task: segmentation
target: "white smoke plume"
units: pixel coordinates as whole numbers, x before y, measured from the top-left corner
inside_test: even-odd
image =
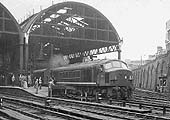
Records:
[[[49,62],[49,66],[50,68],[54,68],[64,66],[69,64],[69,60],[65,58],[62,54],[57,54],[59,55],[55,55],[50,58]]]

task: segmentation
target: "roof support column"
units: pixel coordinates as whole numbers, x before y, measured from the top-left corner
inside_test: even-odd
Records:
[[[24,66],[26,74],[28,74],[28,61],[29,57],[28,46],[29,48],[28,44],[29,34],[25,33],[24,38],[24,63],[25,61]]]
[[[22,72],[23,70],[23,68],[24,64],[23,66],[24,62],[24,34],[21,34],[20,37],[20,45],[19,43],[20,47],[20,59],[19,57],[20,63],[19,61],[20,66],[19,71]]]

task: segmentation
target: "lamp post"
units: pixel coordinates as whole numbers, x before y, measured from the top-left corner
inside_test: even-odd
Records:
[[[120,41],[119,39],[119,43],[116,47],[116,48],[118,52],[118,58],[120,61],[121,57],[121,46],[123,43],[123,37]]]

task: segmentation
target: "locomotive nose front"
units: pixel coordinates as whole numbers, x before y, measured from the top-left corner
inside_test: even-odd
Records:
[[[132,73],[130,70],[126,69],[120,69],[112,71],[111,70],[108,74],[108,77],[107,78],[111,85],[122,86],[131,86],[133,78]]]

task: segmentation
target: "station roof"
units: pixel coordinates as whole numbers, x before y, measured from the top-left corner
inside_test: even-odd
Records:
[[[20,26],[19,25],[15,19],[5,6],[3,6],[0,2],[0,52],[3,52],[4,50],[4,46],[5,48],[4,43],[6,46],[7,47],[11,45],[19,44],[19,36],[21,32]]]
[[[48,55],[49,51],[48,46],[53,45],[54,53],[61,53],[65,55],[73,55],[72,58],[76,55],[79,56],[83,54],[85,56],[89,55],[105,53],[114,51],[116,47],[115,46],[119,44],[120,39],[117,32],[109,20],[100,12],[94,8],[90,6],[83,3],[73,2],[64,2],[53,5],[48,8],[43,10],[38,13],[31,16],[22,23],[20,25],[24,32],[29,34],[29,41],[30,45],[37,46],[34,48],[39,48],[43,46],[44,55]],[[35,51],[33,47],[32,50]]]
[[[17,51],[17,47],[19,47],[19,44],[22,32],[21,33],[21,29],[19,25],[13,16],[4,5],[0,3],[0,70],[8,69],[8,67],[15,68],[19,66],[18,63],[19,63],[18,61],[19,57],[15,57],[17,56],[19,52]]]

